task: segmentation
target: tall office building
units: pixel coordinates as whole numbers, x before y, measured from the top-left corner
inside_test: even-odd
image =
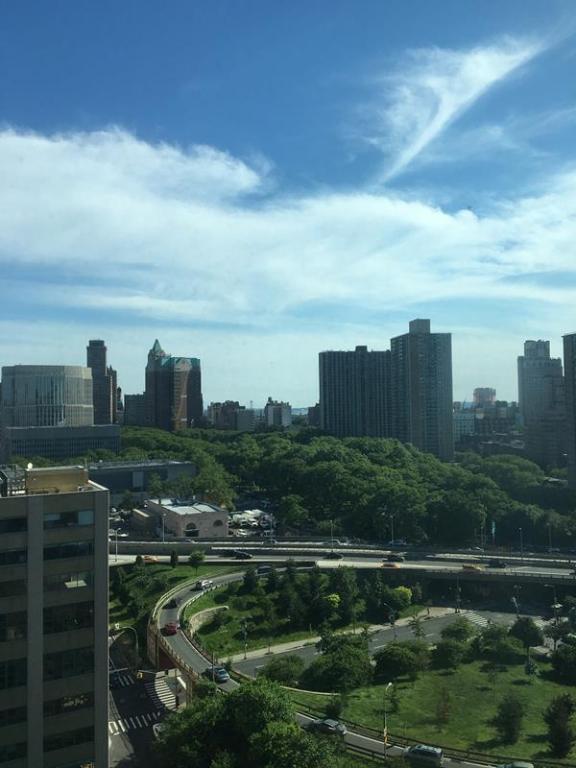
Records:
[[[357,346],[355,351],[324,351],[319,354],[320,394],[320,427],[327,432],[339,436],[364,436],[385,437],[390,436],[390,410],[389,406],[390,378],[390,351],[368,351],[367,346]]]
[[[107,348],[103,340],[90,340],[87,349],[87,366],[92,370],[93,390],[94,424],[111,424],[117,422],[117,375],[115,370],[107,365]]]
[[[2,422],[5,427],[15,427],[90,426],[94,424],[93,409],[93,387],[91,369],[78,366],[41,366],[17,365],[2,367],[2,398],[1,402]]]
[[[568,483],[571,488],[576,488],[576,333],[564,335],[563,340],[565,391],[566,423],[566,445],[568,465]]]
[[[146,386],[145,395],[147,423],[151,426],[173,431],[200,424],[202,420],[203,413],[200,360],[196,358],[174,357],[164,352],[157,339],[148,355],[148,362],[146,368]]]
[[[89,481],[87,471],[76,466],[22,471],[0,468],[0,700],[0,763],[11,768],[108,768],[108,491]]]
[[[451,333],[430,333],[430,319],[417,319],[410,322],[408,333],[391,339],[391,362],[392,378],[391,389],[392,411],[392,434],[403,442],[411,443],[422,451],[429,452],[446,461],[453,460],[453,426]]]
[[[525,429],[525,447],[528,458],[546,467],[563,466],[566,449],[566,414],[564,381],[561,358],[550,358],[550,342],[541,340],[529,340],[524,343],[524,355],[518,357],[518,383],[520,416]]]
[[[473,403],[475,407],[493,406],[496,401],[496,390],[488,387],[479,387],[474,389],[473,396]]]

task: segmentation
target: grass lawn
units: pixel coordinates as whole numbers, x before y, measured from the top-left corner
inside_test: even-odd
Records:
[[[167,586],[142,592],[147,614],[150,612],[161,595],[182,581],[196,577],[196,569],[186,564],[181,564],[174,568],[167,564],[157,564],[151,563],[144,566],[153,578],[162,574],[166,575]],[[111,583],[109,607],[109,622],[110,626],[116,623],[120,623],[124,626],[134,626],[137,621],[133,614],[128,610],[127,606],[123,605],[115,595]],[[211,565],[203,565],[198,568],[197,578],[204,578],[234,571],[238,568],[227,566]],[[124,567],[126,574],[126,583],[130,584],[138,576],[132,565]]]
[[[549,665],[546,661],[539,662],[540,675],[529,682],[522,665],[511,665],[492,678],[483,670],[484,662],[476,661],[462,666],[454,672],[430,671],[421,674],[415,682],[399,682],[394,684],[398,701],[395,706],[394,697],[388,692],[388,727],[391,734],[401,737],[406,736],[423,742],[525,759],[550,759],[546,741],[546,727],[542,719],[542,713],[552,698],[562,693],[576,694],[575,688],[558,684],[551,678]],[[376,685],[357,690],[350,694],[342,715],[344,719],[379,730],[383,729],[383,707],[384,685]],[[519,741],[513,745],[505,745],[498,741],[496,733],[490,722],[502,697],[512,692],[525,703],[526,713]],[[322,712],[330,697],[301,693],[293,693],[294,702],[307,705]],[[448,722],[440,727],[437,715],[439,702],[448,700]],[[575,761],[570,755],[564,762]]]

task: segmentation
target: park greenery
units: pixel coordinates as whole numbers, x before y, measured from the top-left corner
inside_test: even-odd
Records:
[[[358,629],[365,623],[381,623],[384,618],[393,619],[407,612],[419,595],[419,589],[401,586],[393,588],[387,584],[385,574],[379,571],[359,571],[346,567],[334,569],[327,573],[316,567],[304,573],[298,572],[293,563],[289,561],[284,571],[280,572],[273,568],[265,577],[259,577],[252,566],[246,570],[242,582],[234,582],[204,596],[189,606],[185,615],[187,620],[192,614],[208,608],[221,607],[197,632],[199,641],[208,650],[222,657],[247,648],[263,647],[271,642],[275,643],[325,633],[329,630]]]
[[[549,483],[541,467],[523,458],[507,455],[483,458],[473,453],[459,454],[451,465],[392,439],[364,438],[336,438],[306,427],[285,432],[242,433],[194,429],[171,434],[158,429],[129,427],[122,429],[122,451],[118,456],[101,451],[79,458],[117,460],[172,459],[191,461],[197,466],[197,475],[154,488],[154,492],[186,496],[196,493],[232,509],[237,498],[265,498],[272,503],[282,532],[327,534],[333,521],[335,533],[372,540],[383,540],[402,537],[414,543],[461,545],[477,541],[481,530],[489,541],[493,525],[496,544],[517,544],[519,527],[523,530],[525,545],[546,545],[551,538],[556,546],[574,544],[576,533],[576,494],[559,483]],[[39,467],[50,462],[38,458]]]
[[[156,763],[160,768],[274,768],[353,768],[363,763],[346,755],[343,745],[339,739],[309,734],[298,726],[295,720],[295,709],[287,693],[275,683],[263,678],[243,685],[226,696],[219,696],[213,684],[197,686],[195,697],[186,709],[169,717],[155,747]]]

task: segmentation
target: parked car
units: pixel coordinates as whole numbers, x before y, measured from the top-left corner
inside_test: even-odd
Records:
[[[507,567],[507,564],[505,560],[498,558],[493,558],[488,561],[487,566],[493,568],[503,568]]]
[[[205,677],[217,683],[224,683],[230,681],[230,675],[228,671],[225,667],[209,667],[203,673]]]
[[[213,586],[213,581],[208,579],[201,579],[203,580],[199,580],[193,585],[192,589],[197,591],[206,589],[212,586]]]
[[[169,636],[176,635],[178,631],[179,627],[177,622],[167,622],[162,629],[162,635]]]
[[[339,552],[331,551],[332,552],[328,552],[325,556],[325,559],[336,560],[341,560],[343,559],[343,555]]]
[[[234,550],[233,554],[236,560],[237,559],[242,560],[253,559],[253,555],[252,554],[242,550]]]
[[[405,556],[401,554],[391,553],[387,556],[386,560],[390,562],[404,562],[405,560]]]
[[[441,766],[443,754],[442,748],[419,744],[407,748],[404,755],[410,762],[419,763],[430,765]]]
[[[394,569],[399,567],[397,563],[393,562],[389,562],[385,561],[386,562],[383,562],[381,567],[384,568],[390,568]]]
[[[166,603],[162,606],[166,609],[172,609],[176,608],[179,604],[179,601],[174,598],[173,598]]]
[[[333,735],[345,736],[347,733],[347,727],[342,723],[340,721],[328,718],[323,719],[318,719],[311,722],[309,726],[309,730]]]

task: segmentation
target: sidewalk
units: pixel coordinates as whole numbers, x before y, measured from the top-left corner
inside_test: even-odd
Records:
[[[256,659],[267,656],[284,653],[292,650],[299,649],[306,646],[314,645],[320,641],[321,636],[312,636],[305,639],[272,645],[269,652],[267,647],[265,647],[248,651],[244,656],[244,652],[238,653],[229,657],[233,663],[247,659]],[[418,617],[425,620],[454,614],[454,607],[431,607],[429,610],[425,609],[418,614]],[[389,624],[384,625],[369,625],[368,630],[369,635],[381,631],[388,631],[393,632],[394,628]],[[397,628],[409,625],[412,617],[406,617],[396,621],[395,626]],[[352,634],[352,630],[348,630],[339,634]],[[360,630],[356,630],[358,635]]]

